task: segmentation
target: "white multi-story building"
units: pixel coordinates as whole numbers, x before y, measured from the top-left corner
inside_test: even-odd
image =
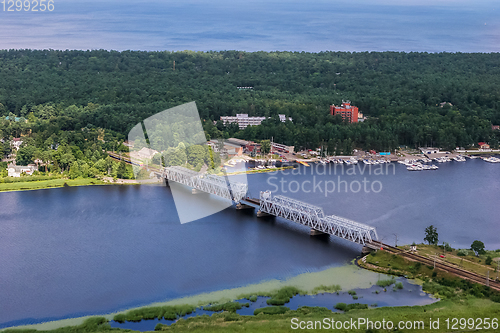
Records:
[[[224,125],[233,123],[237,123],[238,124],[240,129],[243,129],[249,126],[255,126],[260,125],[263,120],[268,119],[265,117],[249,117],[248,114],[238,114],[235,116],[221,116],[220,119],[224,124]],[[284,114],[279,114],[280,121],[285,122],[287,118]],[[289,117],[288,116],[288,120],[292,121],[292,117]]]

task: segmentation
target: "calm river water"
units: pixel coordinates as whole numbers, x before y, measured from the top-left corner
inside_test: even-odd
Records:
[[[256,218],[254,211],[240,211],[230,208],[201,220],[180,225],[170,189],[162,186],[93,186],[6,193],[0,193],[0,327],[92,314],[101,314],[188,295],[240,286],[274,278],[282,279],[302,273],[347,264],[360,253],[360,247],[337,239],[326,240],[310,237],[308,229],[280,219],[268,220]],[[474,239],[482,240],[488,249],[500,248],[499,228],[500,204],[500,166],[479,160],[469,160],[464,163],[442,163],[437,171],[410,172],[400,165],[391,166],[382,176],[380,171],[356,168],[356,173],[338,170],[325,173],[324,167],[303,168],[287,173],[248,175],[251,196],[257,197],[260,190],[269,189],[323,207],[326,214],[334,214],[375,226],[381,240],[393,244],[397,234],[399,244],[423,241],[425,227],[433,223],[438,229],[440,241],[447,241],[454,247],[469,247]],[[335,193],[324,193],[324,181],[336,182]],[[363,186],[363,180],[371,193],[357,192],[357,182]],[[295,193],[298,184],[302,189]]]

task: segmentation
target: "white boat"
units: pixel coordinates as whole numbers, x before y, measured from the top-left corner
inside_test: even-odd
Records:
[[[500,163],[500,159],[496,157],[484,157],[483,160],[487,162],[494,163]]]
[[[458,162],[465,162],[466,160],[463,156],[459,155],[455,157],[452,159]]]

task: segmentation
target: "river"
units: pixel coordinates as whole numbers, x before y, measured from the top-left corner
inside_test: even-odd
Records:
[[[332,238],[327,240],[310,236],[307,228],[279,219],[257,219],[254,211],[239,211],[229,208],[200,220],[184,224],[179,223],[170,189],[162,186],[92,186],[0,193],[0,328],[49,320],[112,312],[168,299],[245,285],[271,279],[283,279],[307,272],[314,272],[347,264],[359,254],[360,246]],[[500,248],[498,220],[500,194],[499,165],[477,160],[469,160],[464,163],[452,162],[439,165],[441,169],[433,171],[410,172],[398,164],[391,165],[383,172],[366,169],[362,165],[348,169],[326,172],[323,166],[302,167],[294,171],[248,175],[250,194],[257,197],[260,190],[269,189],[322,207],[326,214],[334,214],[375,226],[381,239],[392,245],[397,238],[399,243],[423,242],[425,227],[433,223],[438,229],[440,242],[445,241],[458,248],[468,248],[475,239],[483,241],[488,249]],[[347,194],[343,182],[335,192],[318,191],[324,181],[347,181]],[[357,181],[363,186],[367,181],[369,192],[357,191]],[[294,180],[302,189],[293,193],[296,186]]]

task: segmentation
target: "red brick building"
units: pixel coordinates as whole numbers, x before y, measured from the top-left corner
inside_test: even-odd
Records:
[[[330,106],[330,111],[331,115],[341,115],[343,119],[348,119],[350,123],[358,122],[358,111],[359,111],[358,107],[350,105],[350,101],[343,101],[341,106],[337,106],[333,105]]]

